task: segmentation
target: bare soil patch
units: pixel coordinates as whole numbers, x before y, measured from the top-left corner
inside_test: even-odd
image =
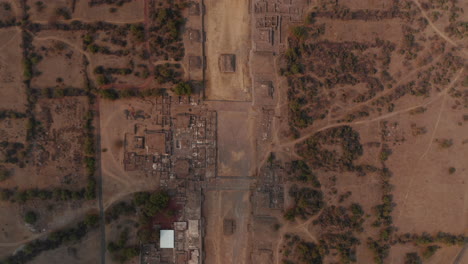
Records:
[[[239,191],[210,191],[205,194],[205,201],[203,209],[207,227],[211,227],[206,231],[205,241],[206,263],[249,263],[249,233],[248,229],[250,216],[249,192]],[[228,236],[224,235],[223,227],[224,219],[231,219],[235,221],[235,232]]]
[[[206,95],[209,100],[249,101],[251,98],[251,80],[249,70],[250,30],[249,1],[244,0],[235,2],[223,1],[214,1],[210,0],[205,2],[206,9],[205,22],[205,28],[207,37],[206,41],[207,67],[206,77],[207,81]],[[218,64],[218,58],[223,54],[234,54],[236,57],[236,71],[233,73],[221,73]]]
[[[22,42],[21,37],[21,32],[14,28],[9,28],[7,29],[0,29],[0,45],[2,52],[0,55],[0,108],[5,109],[10,109],[22,112],[25,110],[26,98],[24,91],[25,91],[25,87],[22,81],[23,80],[22,71],[23,73],[22,64],[22,55],[20,46]]]

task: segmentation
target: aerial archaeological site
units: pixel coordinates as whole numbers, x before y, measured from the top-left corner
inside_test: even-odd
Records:
[[[468,264],[468,0],[0,0],[0,264],[399,264]]]

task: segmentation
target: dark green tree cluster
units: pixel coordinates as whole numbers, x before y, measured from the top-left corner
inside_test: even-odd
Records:
[[[320,182],[317,177],[312,171],[309,167],[305,161],[301,160],[294,160],[296,161],[292,161],[291,165],[292,173],[295,177],[296,179],[300,181],[305,182],[312,184],[312,186],[316,188],[320,188],[321,186]]]
[[[11,163],[16,164],[23,161],[25,154],[26,156],[25,149],[26,151],[24,144],[19,142],[11,142],[3,141],[1,142],[0,143],[0,148],[4,153],[4,159],[0,161],[7,163]]]
[[[330,170],[343,170],[352,171],[356,170],[353,161],[363,154],[363,149],[360,140],[359,133],[349,126],[342,126],[340,127],[332,128],[318,133],[305,141],[306,144],[300,145],[299,153],[304,157],[311,161],[309,163],[314,168],[324,168]],[[326,147],[335,145],[341,146],[342,151],[339,153],[335,150],[330,150]]]
[[[163,190],[151,193],[147,192],[140,192],[134,194],[134,201],[135,205],[139,207],[141,219],[143,223],[148,223],[152,217],[166,209],[169,205],[170,197],[168,193]]]
[[[364,212],[359,204],[353,204],[348,208],[341,206],[331,206],[324,208],[317,219],[313,221],[313,225],[319,225],[323,228],[335,228],[342,231],[352,231],[363,232],[364,230],[362,226],[364,222],[363,216]]]
[[[149,31],[153,40],[150,44],[151,52],[157,56],[167,60],[170,57],[178,61],[182,59],[184,55],[184,48],[181,36],[182,28],[185,22],[182,12],[185,7],[184,5],[175,5],[169,2],[170,7],[166,7],[156,8],[152,14],[153,24]]]
[[[120,202],[114,205],[105,212],[105,217],[106,223],[111,223],[111,222],[116,220],[122,215],[132,215],[136,214],[136,208],[133,202],[128,203],[126,202]]]
[[[323,199],[323,195],[321,191],[305,187],[303,188],[298,188],[297,185],[293,185],[289,191],[289,195],[294,198],[295,202],[295,206],[285,211],[284,218],[288,220],[293,221],[297,215],[305,219],[307,216],[311,216],[316,214],[323,208],[324,204]]]

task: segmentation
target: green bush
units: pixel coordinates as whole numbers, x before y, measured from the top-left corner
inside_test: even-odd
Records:
[[[85,218],[84,223],[89,227],[96,227],[99,223],[99,216],[96,214],[88,214]]]
[[[190,83],[186,82],[182,82],[182,83],[177,84],[174,89],[174,91],[177,95],[181,96],[185,95],[189,95],[188,96],[192,94],[192,87]]]
[[[101,97],[107,99],[113,100],[117,100],[119,97],[119,93],[114,89],[103,89],[98,91],[100,91],[100,93]]]
[[[8,170],[4,168],[0,168],[0,182],[1,182],[9,178],[10,176],[10,171],[8,171]]]
[[[292,35],[296,38],[300,40],[304,39],[306,37],[307,33],[307,28],[303,26],[296,26],[291,29],[291,31]]]
[[[405,261],[404,264],[421,264],[423,263],[419,255],[415,252],[410,252],[412,253],[407,253],[405,257]]]
[[[24,219],[24,221],[29,224],[33,224],[37,222],[38,218],[38,215],[33,211],[29,211],[25,214]]]

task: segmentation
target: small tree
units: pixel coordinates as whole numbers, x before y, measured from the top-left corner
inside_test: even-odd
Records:
[[[29,224],[33,224],[37,222],[38,219],[38,215],[33,211],[29,211],[25,214],[24,221]]]
[[[177,95],[181,96],[184,95],[188,95],[188,96],[192,94],[192,87],[190,83],[186,82],[182,82],[182,83],[177,84],[175,88],[174,87],[174,91]]]

